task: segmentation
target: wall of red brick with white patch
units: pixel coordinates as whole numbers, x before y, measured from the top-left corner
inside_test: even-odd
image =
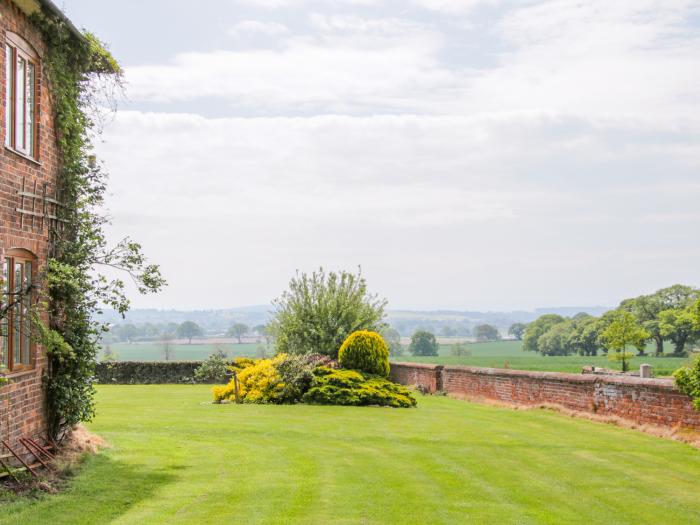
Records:
[[[502,369],[405,363],[391,363],[391,378],[399,383],[418,386],[430,392],[442,391],[464,398],[492,400],[522,406],[553,405],[581,412],[606,416],[615,416],[640,425],[644,424],[668,427],[684,427],[700,430],[700,411],[695,410],[689,397],[679,392],[671,379],[647,379],[625,376],[608,376],[588,374],[570,374],[551,372],[536,372]]]

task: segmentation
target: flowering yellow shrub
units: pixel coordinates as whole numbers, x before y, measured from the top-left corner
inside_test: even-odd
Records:
[[[277,403],[282,401],[282,392],[285,386],[276,366],[287,356],[281,354],[272,359],[262,359],[249,364],[243,368],[239,368],[234,365],[239,383],[239,396],[242,401],[249,403]],[[235,400],[235,385],[233,379],[227,385],[213,388],[213,394],[216,402],[227,400],[231,401]]]

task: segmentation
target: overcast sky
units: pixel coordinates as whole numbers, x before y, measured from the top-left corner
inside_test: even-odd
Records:
[[[214,308],[267,303],[281,292],[296,269],[354,269],[360,264],[372,290],[388,298],[392,308],[527,309],[540,306],[606,305],[677,282],[700,285],[700,2],[680,0],[565,0],[508,2],[496,0],[221,0],[195,3],[182,0],[66,0],[61,4],[78,26],[88,28],[106,41],[126,69],[127,96],[97,151],[111,174],[113,239],[132,234],[162,268],[171,285],[159,296],[134,299],[135,307]]]

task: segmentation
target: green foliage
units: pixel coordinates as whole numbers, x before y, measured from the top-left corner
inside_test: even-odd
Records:
[[[569,320],[552,325],[545,333],[540,336],[537,342],[537,346],[541,354],[549,356],[568,355],[571,353],[571,336],[573,331],[574,325],[573,321]]]
[[[539,351],[538,342],[540,337],[553,326],[566,320],[562,316],[555,314],[544,314],[528,325],[523,338],[523,350],[535,352]]]
[[[283,357],[278,361],[277,368],[281,377],[283,386],[281,396],[281,402],[286,403],[297,403],[308,390],[311,384],[313,377],[313,371],[316,366],[316,360],[317,356],[313,355],[283,354]]]
[[[289,290],[284,292],[281,297],[274,301],[275,312],[270,326],[275,338],[277,352],[299,354],[320,353],[336,359],[341,343],[352,333],[359,330],[379,331],[382,327],[386,302],[368,292],[366,282],[361,273],[353,274],[346,272],[326,272],[321,269],[309,275],[302,272],[290,281]]]
[[[523,337],[527,328],[527,323],[515,323],[510,326],[507,334],[514,337],[518,340],[522,340]]]
[[[192,321],[186,320],[177,327],[176,336],[187,339],[191,344],[192,338],[202,336],[203,332],[202,328],[196,323]]]
[[[700,332],[697,325],[696,316],[691,306],[681,309],[680,308],[663,310],[658,315],[658,325],[661,335],[674,343],[674,355],[681,356],[685,355],[685,348],[687,344],[696,342],[700,336]]]
[[[412,407],[416,405],[416,401],[408,389],[381,377],[365,375],[353,370],[337,370],[326,367],[319,367],[314,370],[311,386],[303,398],[304,402],[319,404],[361,406],[374,405],[396,407]]]
[[[194,375],[195,379],[200,382],[223,382],[226,380],[226,376],[229,365],[226,354],[220,350],[211,355],[195,370]]]
[[[241,337],[249,331],[249,327],[243,323],[234,323],[227,332],[227,337],[236,337],[239,343],[242,343]]]
[[[235,371],[234,377],[227,385],[214,387],[212,390],[215,402],[230,401],[236,401],[236,394],[242,402],[260,404],[276,404],[284,402],[283,393],[284,386],[277,366],[286,356],[282,354],[273,359],[263,359],[256,361],[251,365]]]
[[[347,369],[357,370],[371,374],[387,377],[389,374],[389,350],[382,336],[377,333],[363,330],[354,332],[344,341],[340,348],[338,355],[340,366]]]
[[[491,325],[487,324],[480,324],[475,327],[473,332],[476,339],[479,342],[494,341],[502,339],[497,328]]]
[[[697,356],[691,366],[689,366],[680,368],[674,372],[674,378],[679,390],[689,396],[693,399],[693,404],[696,409],[700,410],[700,356]]]
[[[646,341],[650,335],[645,329],[640,326],[636,317],[630,312],[620,310],[616,312],[613,322],[601,333],[600,339],[609,351],[613,350],[619,355],[615,356],[609,353],[610,358],[621,362],[623,371],[627,371],[629,359],[627,356],[627,347],[631,345],[638,348],[644,348]]]
[[[99,266],[125,271],[141,293],[157,291],[165,284],[157,266],[148,264],[139,245],[128,238],[111,247],[107,244],[104,229],[108,222],[103,206],[107,179],[99,166],[93,166],[91,138],[100,115],[100,108],[109,103],[109,88],[120,85],[121,69],[105,48],[92,34],[78,39],[62,20],[44,10],[32,15],[31,20],[42,34],[47,47],[43,62],[55,112],[54,120],[60,154],[60,172],[58,184],[65,206],[59,210],[64,227],[59,231],[50,231],[51,248],[46,277],[49,326],[40,336],[47,346],[49,361],[45,381],[49,435],[59,440],[65,431],[81,421],[89,420],[94,412],[92,383],[99,338],[106,328],[94,319],[94,311],[103,304],[123,314],[129,307],[124,280],[108,277],[98,271]]]
[[[419,330],[412,335],[411,342],[409,346],[409,352],[415,356],[437,356],[439,348],[435,335],[425,330]]]
[[[384,339],[389,349],[389,356],[399,356],[403,355],[404,351],[403,347],[401,343],[401,338],[400,334],[396,329],[386,326],[381,330],[380,334]]]
[[[584,356],[593,356],[597,355],[599,347],[599,325],[598,318],[585,314],[576,316],[573,320],[573,325],[568,341],[571,353],[575,353]]]

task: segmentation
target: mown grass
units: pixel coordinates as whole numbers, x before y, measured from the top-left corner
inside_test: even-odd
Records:
[[[197,385],[177,386],[99,386],[98,417],[89,427],[111,441],[113,448],[87,461],[67,492],[35,501],[5,502],[0,513],[0,525],[40,525],[283,523],[303,524],[548,523],[623,524],[700,523],[700,507],[696,482],[700,477],[700,451],[683,444],[542,410],[516,411],[439,397],[420,397],[417,409],[299,406],[210,405],[209,388]]]

